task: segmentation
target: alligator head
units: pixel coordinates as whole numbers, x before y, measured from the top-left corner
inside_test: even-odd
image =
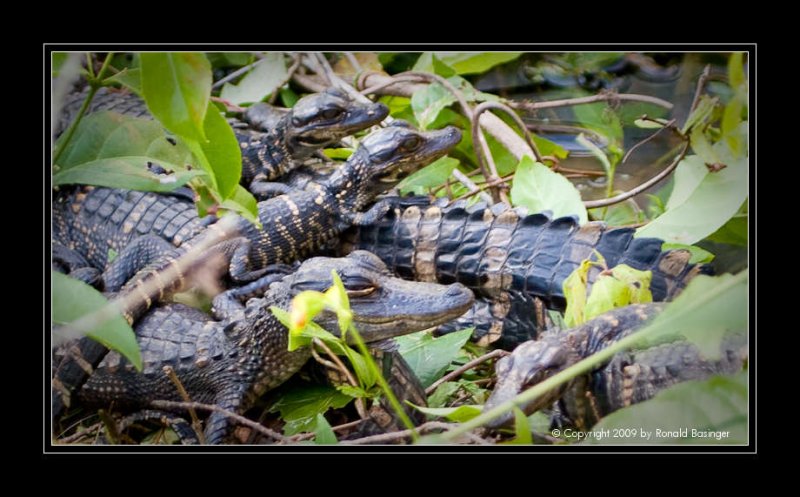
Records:
[[[330,88],[322,92],[309,95],[299,100],[285,118],[285,139],[291,153],[295,158],[303,158],[316,150],[334,143],[342,138],[379,123],[389,114],[389,108],[381,103],[362,103],[351,98],[340,89]]]
[[[396,120],[391,125],[373,132],[362,140],[359,147],[343,167],[339,168],[331,179],[331,185],[340,191],[337,195],[340,203],[345,203],[359,210],[374,200],[375,196],[392,188],[409,175],[448,153],[461,140],[461,131],[452,125],[441,130],[421,131],[415,129],[403,121]]]
[[[551,335],[536,341],[528,341],[517,347],[512,354],[501,359],[496,366],[497,384],[491,396],[485,404],[484,411],[489,410],[515,397],[523,391],[543,381],[578,361],[581,357],[565,342],[559,339],[557,335]],[[530,402],[518,406],[527,414],[531,414],[542,408],[549,406],[560,397],[567,388],[569,384],[562,384]],[[513,412],[509,410],[486,425],[495,428],[511,423],[513,419]]]
[[[464,313],[473,303],[473,293],[460,283],[448,285],[407,281],[393,276],[385,265],[377,256],[365,251],[355,251],[343,258],[316,257],[305,261],[296,272],[284,278],[281,284],[292,297],[306,290],[325,291],[333,285],[331,271],[335,270],[341,279],[349,298],[354,324],[366,342],[373,342],[433,327],[455,318]],[[332,333],[338,334],[338,323],[335,313],[325,310],[315,318],[316,322]]]

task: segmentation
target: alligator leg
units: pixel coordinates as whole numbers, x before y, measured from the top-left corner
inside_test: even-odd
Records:
[[[230,420],[228,415],[218,411],[213,411],[207,419],[204,432],[205,439],[205,443],[211,445],[220,444],[226,439],[229,434],[231,426]],[[221,408],[236,413],[241,402],[243,394],[240,387],[232,387],[220,393],[214,403]]]
[[[245,308],[243,303],[251,298],[262,296],[272,283],[280,280],[292,271],[292,267],[282,264],[277,264],[267,268],[276,272],[266,275],[253,282],[243,286],[227,290],[219,294],[213,299],[212,308],[212,313],[218,320],[227,321],[235,319],[241,316]]]
[[[105,346],[87,337],[83,337],[65,348],[65,355],[56,366],[51,384],[53,419],[57,421],[71,404],[72,394],[78,390],[105,356],[108,350]]]
[[[349,223],[356,226],[362,226],[377,223],[394,205],[394,200],[386,198],[378,201],[368,210],[364,212],[344,212],[342,215],[343,219]]]
[[[112,292],[118,291],[141,270],[150,264],[168,255],[176,255],[177,248],[162,238],[155,235],[143,235],[135,239],[119,253],[116,259],[109,264],[102,276],[105,290]]]
[[[260,201],[267,200],[267,199],[291,192],[292,188],[288,185],[282,183],[263,181],[256,179],[251,182],[249,189],[254,196]]]
[[[199,444],[198,436],[189,422],[185,419],[175,414],[164,411],[147,409],[136,412],[121,419],[117,424],[118,431],[122,433],[136,423],[144,421],[157,421],[164,427],[169,427],[176,433],[182,445],[194,445]]]

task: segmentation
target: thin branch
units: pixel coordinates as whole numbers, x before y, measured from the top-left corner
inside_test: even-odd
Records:
[[[331,431],[342,431],[346,429],[351,428],[363,423],[367,419],[359,419],[354,421],[331,427]],[[316,434],[312,432],[308,432],[291,436],[290,439],[292,442],[296,442],[315,438]]]
[[[358,387],[360,386],[350,371],[333,351],[321,340],[317,338],[313,338],[313,344],[321,348],[331,359],[335,364],[335,369],[338,370],[344,374],[351,386]],[[355,403],[358,414],[363,419],[368,417],[363,398],[357,398]]]
[[[495,358],[500,358],[510,354],[509,352],[501,349],[497,349],[490,352],[467,363],[455,370],[442,377],[431,385],[425,391],[426,395],[430,395],[443,383],[451,380],[457,377],[478,365]]]
[[[323,54],[318,52],[313,54],[313,59],[319,67],[318,74],[322,74],[327,80],[330,86],[336,86],[336,76],[332,68]]]
[[[323,84],[312,77],[304,74],[302,74],[297,70],[292,77],[292,81],[293,81],[302,87],[312,92],[319,92],[324,91],[327,87]]]
[[[663,126],[657,130],[652,134],[640,141],[630,148],[623,158],[621,164],[626,162],[629,157],[636,149],[645,144],[653,139],[658,135],[665,129],[671,127],[676,130],[677,129],[673,127],[676,121],[677,120],[673,119],[661,125]],[[643,119],[647,119],[646,115],[641,118]]]
[[[259,59],[252,63],[242,67],[220,79],[212,85],[212,90],[218,89],[226,83],[231,81],[245,74],[255,67],[255,66],[262,61]]]
[[[353,68],[356,73],[359,73],[363,71],[363,69],[361,65],[357,59],[352,52],[343,52],[345,57]]]
[[[673,109],[673,104],[659,98],[646,95],[634,94],[601,93],[601,94],[583,97],[547,101],[535,102],[527,102],[513,101],[509,102],[510,106],[521,110],[534,111],[551,108],[579,105],[605,101],[634,101],[648,103],[659,106],[668,110]]]
[[[162,368],[164,372],[176,387],[177,390],[184,402],[191,403],[191,398],[180,380],[172,367],[167,365]],[[205,444],[205,439],[199,418],[198,417],[194,408],[189,408],[188,411],[192,420],[192,428],[198,436],[198,438],[201,444]]]
[[[358,445],[362,444],[383,443],[391,442],[408,438],[412,435],[412,430],[404,430],[400,431],[373,435],[350,441],[343,441],[339,443]],[[446,423],[438,421],[429,421],[416,428],[420,433],[435,430],[449,430],[455,428],[457,424]],[[465,437],[478,444],[489,444],[485,440],[470,433],[464,433]]]
[[[706,65],[703,70],[698,79],[697,87],[695,92],[690,110],[688,115],[691,115],[691,112],[695,110],[699,102],[703,91],[710,74],[711,67],[710,65]]]
[[[528,145],[531,149],[537,162],[542,162],[543,158],[536,145],[525,123],[513,109],[503,103],[490,101],[486,101],[477,106],[474,111],[474,120],[477,121],[482,113],[489,109],[499,110],[507,114],[517,125],[523,133],[523,135]]]
[[[299,56],[293,56],[293,62],[287,71],[287,74],[283,81],[278,85],[276,86],[276,90],[273,92],[268,101],[269,104],[274,104],[280,92],[279,93],[280,88],[281,88],[289,82],[294,74],[300,66],[301,61]]]
[[[436,82],[444,87],[455,97],[461,108],[464,115],[469,119],[472,124],[473,120],[473,115],[472,110],[462,92],[456,88],[446,79],[441,76],[436,74],[412,71],[408,71],[406,72],[400,73],[396,76],[415,76],[430,83]]]
[[[95,433],[102,428],[103,424],[104,423],[100,422],[92,425],[87,428],[72,435],[58,439],[57,438],[58,443],[62,443],[66,444],[75,442],[85,437],[90,436]]]
[[[180,402],[164,400],[151,400],[150,406],[160,409],[171,410],[182,409],[187,410],[191,408],[199,410],[219,413],[240,424],[255,430],[264,435],[280,441],[288,441],[289,438],[234,412],[224,409],[216,405],[206,404],[198,402]]]
[[[670,165],[658,174],[649,180],[628,191],[613,197],[598,200],[584,201],[584,205],[587,209],[607,206],[622,202],[646,190],[665,178],[672,173],[685,156],[688,151],[690,144],[686,141],[680,153],[673,161]]]
[[[456,178],[460,182],[469,189],[471,193],[480,195],[482,199],[486,201],[487,203],[492,204],[494,200],[487,194],[482,190],[472,181],[458,169],[453,169],[452,176]]]

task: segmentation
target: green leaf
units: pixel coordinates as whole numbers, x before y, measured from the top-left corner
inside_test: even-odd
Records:
[[[638,205],[633,199],[606,207],[590,209],[589,213],[592,218],[604,221],[611,226],[623,226],[638,223],[644,221],[644,215]]]
[[[690,140],[691,146],[695,154],[701,157],[706,164],[711,164],[720,162],[720,160],[710,141],[709,140],[703,127],[696,127],[692,129]]]
[[[113,76],[109,77],[104,81],[118,83],[130,89],[138,95],[142,95],[141,70],[140,68],[124,68],[123,70]]]
[[[427,388],[442,376],[453,359],[458,355],[459,351],[469,339],[474,329],[468,328],[463,330],[445,335],[434,339],[429,332],[420,332],[394,338],[399,346],[399,352],[420,380],[423,386]]]
[[[707,95],[702,95],[696,108],[688,117],[681,131],[685,135],[696,126],[703,127],[710,119],[718,100],[716,97],[711,97]]]
[[[746,269],[736,275],[726,274],[716,277],[701,275],[696,276],[679,296],[647,326],[640,331],[645,338],[641,342],[644,346],[683,337],[695,344],[705,356],[712,360],[719,359],[721,338],[728,332],[746,330],[747,322],[747,292],[748,270]]]
[[[121,157],[101,159],[84,163],[78,166],[61,171],[53,176],[53,185],[74,184],[84,184],[133,190],[159,192],[169,192],[185,184],[194,177],[204,174],[201,170],[181,171],[179,166],[161,161],[151,157],[141,156],[126,156]],[[148,164],[156,164],[161,167],[174,172],[167,174],[154,174],[148,169]]]
[[[253,67],[237,84],[225,83],[221,92],[220,97],[237,105],[248,103],[260,102],[280,87],[286,80],[288,75],[284,55],[280,53],[270,53],[256,63]]]
[[[535,162],[529,156],[525,156],[519,163],[513,182],[511,190],[512,204],[526,207],[532,212],[540,212],[546,210],[552,211],[555,217],[573,215],[577,216],[581,224],[587,222],[588,216],[579,193],[572,183],[562,175],[555,173],[540,163]]]
[[[694,245],[689,245],[673,243],[664,243],[662,246],[662,251],[673,250],[685,250],[689,251],[691,255],[689,263],[693,264],[702,263],[710,263],[716,257],[713,253]]]
[[[440,384],[436,389],[428,398],[428,406],[433,408],[440,407],[444,407],[448,401],[460,388],[460,383],[458,382],[448,381]]]
[[[222,202],[221,207],[239,214],[258,227],[261,228],[261,221],[258,215],[258,210],[257,201],[250,192],[240,185],[237,184],[232,197]]]
[[[329,408],[341,408],[348,404],[353,398],[339,392],[333,387],[318,385],[306,385],[288,390],[269,408],[269,412],[280,412],[282,418],[286,423],[284,434],[288,436],[307,431],[313,430],[317,420],[317,415],[324,414]]]
[[[482,411],[483,406],[479,405],[463,405],[456,407],[438,408],[434,408],[417,406],[409,402],[406,402],[411,406],[429,416],[442,417],[455,422],[463,422],[473,418],[480,414]]]
[[[610,177],[613,175],[613,167],[607,155],[599,147],[589,140],[581,133],[576,137],[576,142],[586,148],[602,165],[607,176]]]
[[[733,89],[745,83],[745,78],[743,58],[743,53],[739,52],[732,53],[728,61],[728,68],[727,66],[729,84]]]
[[[434,73],[447,78],[455,75],[456,71],[446,63],[442,61],[434,54],[431,58],[432,69]]]
[[[414,66],[413,70],[418,71],[423,71],[434,72],[433,54],[443,63],[454,69],[457,74],[469,74],[482,73],[494,66],[508,62],[517,58],[521,55],[521,52],[504,52],[460,53],[438,52],[433,53],[427,52],[422,54]]]
[[[167,135],[158,123],[150,120],[131,117],[112,112],[104,111],[89,115],[81,120],[71,140],[62,154],[56,168],[59,172],[99,159],[115,158],[127,156],[138,156],[147,157],[155,162],[174,165],[173,170],[184,170],[186,164],[194,163],[191,152],[184,143]],[[62,135],[57,143],[56,148],[61,147],[66,136]]]
[[[68,58],[69,54],[65,52],[51,52],[51,78],[57,78],[61,68]]]
[[[288,86],[284,86],[279,89],[280,95],[282,101],[284,106],[288,108],[292,108],[301,97],[296,93]]]
[[[513,444],[526,445],[531,445],[533,441],[528,419],[525,414],[520,408],[515,406],[513,409],[515,421],[515,433],[516,437],[509,443]]]
[[[550,431],[551,421],[548,415],[541,411],[538,411],[528,417],[529,430],[533,433],[549,433]]]
[[[667,211],[657,219],[637,230],[637,237],[643,236],[660,238],[669,242],[688,244],[693,244],[718,230],[722,226],[735,214],[747,197],[748,163],[746,156],[732,157],[724,142],[718,142],[714,148],[727,167],[716,172],[711,172],[702,159],[695,155],[686,157],[679,165],[676,171],[673,191],[667,204]]]
[[[253,60],[255,56],[251,53],[233,52],[234,53],[218,52],[210,52],[206,54],[209,61],[214,68],[227,67],[241,67],[250,64]]]
[[[411,106],[417,121],[421,129],[427,129],[434,121],[441,110],[455,102],[455,98],[448,90],[438,83],[433,83],[413,93],[411,100]]]
[[[564,316],[564,321],[567,327],[575,327],[585,322],[585,312],[587,295],[588,272],[593,264],[590,259],[585,259],[581,263],[564,281],[562,285],[563,291],[567,304]]]
[[[60,325],[70,323],[81,317],[107,306],[109,303],[101,293],[84,283],[57,272],[51,270],[52,292],[52,323]],[[139,347],[133,330],[122,316],[118,315],[92,330],[88,336],[109,348],[122,354],[138,371],[142,371],[142,360]]]
[[[629,287],[624,283],[609,275],[600,275],[593,285],[589,296],[586,303],[585,314],[585,318],[587,321],[604,313],[612,309],[627,306],[630,302],[631,296]]]
[[[721,227],[706,239],[720,243],[724,243],[741,246],[747,246],[748,240],[748,214],[736,214]]]
[[[669,121],[660,117],[659,119],[635,119],[634,124],[638,127],[644,129],[659,129],[664,127]]]
[[[650,291],[650,286],[652,279],[652,271],[644,271],[635,269],[625,264],[620,264],[611,269],[611,273],[613,277],[628,286],[630,293],[630,303],[649,303],[653,301],[652,295]]]
[[[150,111],[167,129],[182,137],[200,142],[205,142],[204,120],[208,105],[212,82],[211,66],[204,54],[200,53],[141,53],[141,70],[143,95]]]
[[[220,112],[214,108],[205,114],[204,125],[204,131],[208,140],[199,144],[210,166],[211,172],[215,178],[219,194],[224,199],[229,198],[235,194],[240,181],[242,168],[241,150],[237,139],[230,125]]]
[[[439,159],[403,180],[398,186],[403,194],[410,192],[420,195],[425,194],[429,188],[437,187],[443,185],[449,178],[453,171],[460,162],[456,159],[446,156]]]
[[[355,149],[347,148],[329,148],[322,151],[328,158],[333,159],[345,160],[349,158],[353,153]]]
[[[314,430],[315,436],[315,443],[320,445],[329,444],[336,444],[338,441],[330,425],[322,414],[317,414],[316,419],[316,426]]]
[[[573,111],[581,126],[591,129],[607,137],[610,144],[614,143],[618,144],[622,143],[623,137],[623,127],[618,115],[609,105],[603,102],[574,106]]]
[[[607,416],[593,427],[593,431],[604,430],[632,436],[624,438],[608,438],[587,437],[587,443],[593,443],[636,444],[748,444],[748,375],[746,371],[734,376],[714,376],[704,381],[692,381],[679,384],[665,390],[649,400],[615,412]]]

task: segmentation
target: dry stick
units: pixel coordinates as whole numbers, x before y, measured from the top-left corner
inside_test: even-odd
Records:
[[[95,432],[102,428],[103,424],[101,423],[95,423],[84,430],[77,432],[74,434],[57,440],[58,443],[63,443],[65,444],[72,443],[83,438],[91,435]]]
[[[251,70],[256,65],[261,61],[259,57],[259,59],[252,63],[242,67],[224,77],[220,79],[212,85],[212,90],[216,89],[222,86],[226,83],[231,81],[245,74]]]
[[[528,111],[535,111],[543,109],[587,104],[604,101],[633,101],[649,103],[662,107],[669,110],[673,109],[673,104],[659,98],[646,95],[634,94],[601,93],[601,94],[591,96],[565,99],[535,102],[516,102],[512,101],[508,104],[515,108]]]
[[[185,402],[190,403],[191,399],[188,393],[172,367],[167,365],[162,368],[164,372],[176,387],[180,396]],[[192,420],[192,426],[201,444],[205,444],[205,437],[198,417],[194,408],[189,408],[188,411]]]
[[[160,278],[147,279],[144,283],[137,281],[138,288],[148,296],[158,296],[163,289],[158,280],[167,286],[179,280],[191,270],[195,270],[199,268],[198,264],[204,261],[211,247],[238,234],[238,222],[241,218],[235,215],[224,216],[220,221],[208,227],[209,236],[177,259],[167,268],[159,274]],[[114,299],[100,309],[59,328],[59,334],[53,337],[54,346],[82,336],[104,323],[120,315],[126,316],[130,323],[129,312],[142,303],[142,296],[141,292],[129,291],[123,295]],[[173,290],[179,291],[180,287]]]
[[[489,109],[493,109],[502,111],[508,115],[517,125],[523,133],[523,135],[528,145],[533,152],[533,156],[537,162],[543,162],[543,158],[536,145],[526,125],[515,111],[505,104],[498,102],[486,101],[477,106],[474,111],[474,120],[477,121],[482,113]]]
[[[222,408],[216,405],[200,403],[201,402],[180,402],[164,400],[153,400],[149,403],[152,407],[169,410],[184,409],[194,409],[220,413],[240,424],[255,430],[264,435],[280,441],[288,441],[289,438],[234,412]]]
[[[342,372],[346,377],[350,384],[355,387],[359,387],[358,383],[349,370],[332,350],[321,340],[315,337],[312,341],[314,345],[316,345],[323,349],[335,364],[335,368]],[[368,417],[363,398],[357,398],[355,403],[358,414],[363,419]]]
[[[674,125],[676,121],[674,118],[666,123],[658,123],[663,125],[657,130],[653,133],[630,148],[623,158],[621,164],[626,162],[629,157],[636,149],[650,141],[660,134],[664,129],[671,128],[675,130]],[[641,118],[644,120],[649,120],[646,115]]]
[[[289,69],[287,70],[287,74],[285,78],[276,86],[276,90],[272,94],[268,100],[268,104],[273,104],[276,100],[279,93],[280,88],[287,84],[290,80],[295,72],[300,67],[301,61],[301,56],[292,56],[293,62]]]
[[[409,438],[412,434],[412,430],[403,430],[394,432],[373,435],[350,441],[343,441],[339,443],[358,445],[363,444],[391,442],[401,439]],[[429,421],[416,428],[420,433],[437,429],[448,430],[458,425],[437,421]],[[487,444],[486,441],[470,433],[464,433],[465,437],[480,444]]]
[[[493,204],[493,199],[486,192],[481,189],[458,169],[453,169],[452,175],[468,188],[472,194],[478,194],[485,201],[490,204]]]
[[[478,365],[495,358],[500,358],[510,354],[509,352],[501,349],[496,349],[463,365],[463,366],[449,373],[438,380],[428,387],[425,391],[426,395],[430,395],[435,391],[438,386],[447,381],[449,381],[457,377]]]
[[[592,201],[584,201],[585,208],[591,208],[602,207],[618,203],[626,200],[636,195],[649,188],[663,179],[673,171],[683,159],[687,153],[690,147],[690,142],[688,138],[684,137],[685,142],[682,149],[678,155],[669,166],[653,178],[629,191],[610,198]],[[702,93],[710,73],[710,65],[707,65],[699,77],[689,114],[697,107]]]
[[[342,52],[357,74],[363,71],[363,69],[361,65],[357,59],[352,52]]]

